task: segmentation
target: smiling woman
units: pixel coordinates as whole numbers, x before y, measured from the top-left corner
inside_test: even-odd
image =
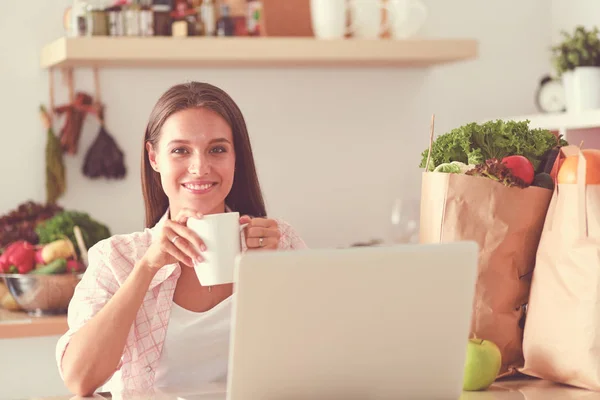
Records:
[[[289,224],[267,217],[245,121],[235,102],[221,89],[205,83],[192,82],[172,87],[159,99],[150,116],[143,140],[142,165],[142,184],[146,215],[146,228],[141,232],[114,236],[93,246],[88,253],[89,266],[69,305],[69,330],[58,342],[56,352],[59,371],[69,389],[80,396],[89,395],[100,387],[113,392],[175,386],[190,388],[226,379],[233,287],[231,283],[207,287],[201,284],[192,266],[203,261],[203,254],[207,249],[203,239],[186,226],[188,218],[201,218],[205,215],[232,212],[240,213],[239,226],[245,224],[242,251],[256,251],[306,248],[304,243]]]
[[[194,171],[195,177],[214,166],[214,173],[225,180],[221,182],[202,182],[201,184],[216,184],[221,186],[211,198],[215,199],[225,193],[227,205],[241,214],[264,217],[266,212],[255,167],[250,141],[243,115],[233,100],[223,91],[211,85],[192,83],[173,87],[160,98],[151,114],[144,140],[145,145],[142,168],[143,174],[143,188],[146,205],[147,227],[153,226],[164,213],[170,201],[170,207],[184,208],[193,204],[203,206],[202,212],[215,211],[206,207],[218,208],[218,212],[224,212],[223,204],[200,201],[199,197],[176,196],[180,186],[186,183],[179,180],[175,174],[183,168],[202,168],[202,171]],[[194,179],[190,183],[198,183],[198,179]],[[179,210],[172,210],[173,215]]]

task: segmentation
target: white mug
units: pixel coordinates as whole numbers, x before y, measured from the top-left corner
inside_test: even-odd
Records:
[[[201,285],[206,286],[220,285],[234,282],[234,271],[236,258],[241,252],[242,230],[248,225],[239,223],[240,215],[236,212],[229,212],[225,213],[204,215],[201,219],[191,218],[187,220],[187,227],[196,233],[202,240],[206,247],[206,251],[202,252],[203,262],[194,261],[194,268]]]
[[[382,0],[350,0],[350,7],[352,15],[352,22],[350,30],[351,30],[355,38],[368,39],[377,39],[381,37],[382,33],[388,29],[388,23],[383,23],[383,10],[389,10],[388,5],[382,2]]]
[[[322,39],[339,39],[344,38],[347,32],[346,15],[346,0],[311,0],[310,4],[311,10],[311,18],[312,26],[315,37]]]
[[[388,12],[391,37],[395,39],[405,39],[414,35],[422,28],[428,15],[427,6],[419,0],[388,0]]]

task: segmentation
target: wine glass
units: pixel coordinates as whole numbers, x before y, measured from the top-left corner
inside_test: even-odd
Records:
[[[413,244],[419,242],[419,203],[417,200],[406,197],[395,197],[393,203],[390,218],[391,225],[390,232],[390,241],[394,244]]]

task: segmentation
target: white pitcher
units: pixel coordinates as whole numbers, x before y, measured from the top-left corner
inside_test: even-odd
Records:
[[[427,6],[419,0],[388,0],[388,13],[390,24],[390,29],[391,37],[395,39],[404,39],[413,36],[421,29],[425,22],[428,15]]]

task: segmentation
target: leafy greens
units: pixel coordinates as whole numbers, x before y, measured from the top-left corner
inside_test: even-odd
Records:
[[[529,120],[521,121],[507,121],[497,120],[486,122],[482,124],[470,123],[454,129],[440,136],[433,142],[430,163],[427,169],[431,172],[440,164],[456,161],[472,165],[482,164],[489,159],[502,159],[507,156],[516,155],[521,155],[529,159],[536,171],[545,153],[555,147],[567,145],[566,141],[561,138],[557,139],[555,135],[546,129],[529,129]],[[421,168],[425,168],[427,161],[429,149],[422,152]]]
[[[39,238],[40,244],[46,244],[62,238],[65,236],[75,245],[76,239],[74,232],[74,227],[79,225],[87,250],[98,242],[109,237],[111,234],[110,229],[105,225],[93,219],[87,213],[75,211],[62,211],[51,218],[42,222],[37,225],[35,230]],[[77,245],[76,250],[80,256]]]

